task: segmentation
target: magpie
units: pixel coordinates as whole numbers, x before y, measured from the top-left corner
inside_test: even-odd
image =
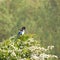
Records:
[[[19,29],[18,36],[23,35],[24,35],[25,31],[26,28],[24,27],[22,27],[20,31]]]
[[[22,35],[24,35],[26,27],[22,27],[19,31],[15,39],[15,41]]]

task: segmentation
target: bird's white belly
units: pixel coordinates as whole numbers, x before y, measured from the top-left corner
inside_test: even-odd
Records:
[[[24,30],[22,33],[22,36],[25,32]]]

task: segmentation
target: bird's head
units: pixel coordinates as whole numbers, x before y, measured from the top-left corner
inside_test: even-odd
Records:
[[[22,30],[25,30],[26,28],[27,27],[22,27]]]

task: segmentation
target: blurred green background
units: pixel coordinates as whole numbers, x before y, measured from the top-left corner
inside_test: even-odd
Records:
[[[26,33],[30,33],[38,35],[35,37],[39,40],[40,40],[42,46],[47,47],[49,45],[54,45],[55,47],[53,52],[51,53],[58,55],[60,58],[60,0],[0,0],[0,41],[4,40],[5,39],[9,38],[9,37],[14,35],[17,34],[17,33],[22,26],[26,26],[27,30],[26,28]]]

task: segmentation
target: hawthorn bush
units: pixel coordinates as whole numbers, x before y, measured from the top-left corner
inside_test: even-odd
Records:
[[[53,46],[49,46],[46,48],[40,46],[40,44],[39,40],[35,40],[32,36],[33,35],[22,35],[24,36],[20,36],[18,39],[17,36],[14,36],[8,39],[3,41],[3,42],[0,43],[0,60],[46,60],[44,59],[51,60],[59,58],[55,55],[50,54],[50,50],[51,50],[55,47]]]

